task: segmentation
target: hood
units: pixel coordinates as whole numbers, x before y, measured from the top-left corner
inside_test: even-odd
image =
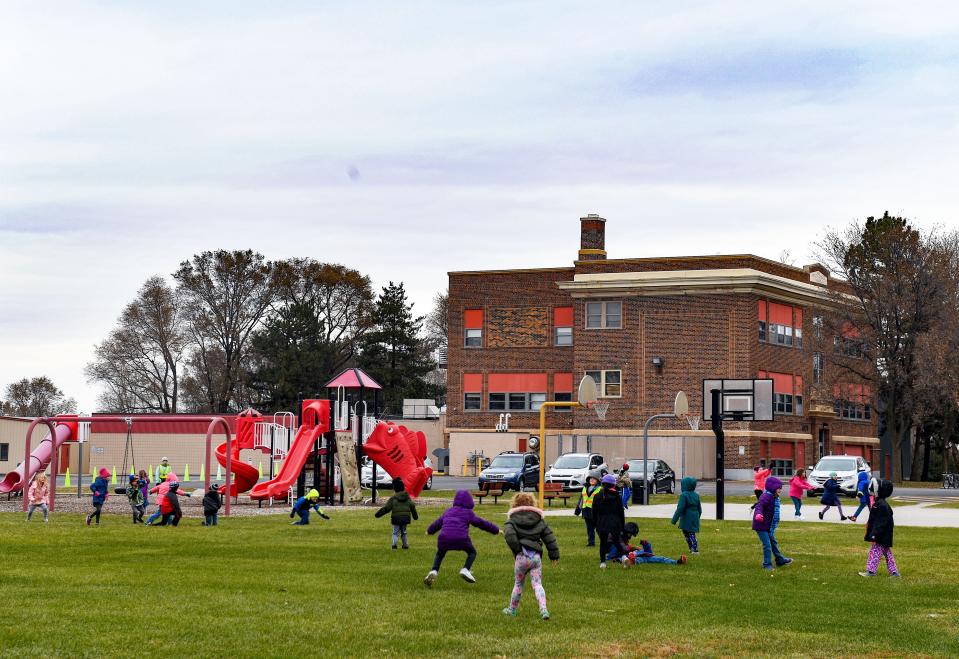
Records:
[[[865,472],[859,472],[858,476],[857,483],[860,487],[864,483],[869,482],[870,476]]]
[[[894,487],[892,482],[888,480],[882,480],[879,485],[878,492],[878,499],[885,499],[889,497],[893,492]]]
[[[601,482],[604,485],[611,485],[615,486],[616,482],[616,477],[611,474],[608,474],[602,477]]]
[[[178,478],[175,473],[171,472],[171,473],[167,475],[166,480],[168,482],[177,482]]]
[[[306,494],[306,498],[310,500],[318,500],[320,496],[318,491],[316,489],[312,489]]]
[[[395,493],[393,497],[397,502],[403,502],[401,503],[409,502],[411,499],[409,493],[405,491],[400,491]]]
[[[691,492],[695,490],[697,483],[696,479],[691,476],[685,476],[681,481],[681,491],[686,492]]]
[[[782,481],[776,477],[772,476],[767,478],[765,486],[766,491],[773,493],[779,489],[783,487]]]
[[[395,493],[400,493],[405,491],[405,486],[401,478],[397,477],[398,478],[393,479],[392,486]]]
[[[103,478],[110,478],[110,472],[106,468],[102,468],[98,471],[98,475]]]
[[[514,522],[522,526],[533,526],[542,518],[544,514],[542,510],[534,506],[520,506],[515,508],[511,508],[507,513],[507,517],[511,518]]]
[[[469,509],[474,509],[474,501],[469,491],[465,490],[458,490],[453,501],[453,506]]]

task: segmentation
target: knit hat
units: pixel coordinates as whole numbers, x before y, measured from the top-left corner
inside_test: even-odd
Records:
[[[639,526],[634,522],[629,522],[624,525],[624,535],[631,537],[636,537],[639,533]]]
[[[100,477],[105,478],[109,478],[111,475],[109,471],[109,470],[104,467],[100,468],[100,469],[98,473]]]
[[[316,489],[312,489],[307,493],[306,498],[311,500],[318,499],[319,499],[320,495],[318,491]]]
[[[838,476],[837,472],[833,471],[834,472],[830,472],[830,478],[837,478]]]
[[[215,491],[219,489],[219,485],[215,483],[211,485],[211,490],[213,490]]]
[[[170,491],[174,491],[178,490],[180,484],[176,481],[175,481],[170,484],[169,489]]]
[[[392,485],[394,492],[401,492],[405,491],[405,486],[401,478],[397,477],[398,478],[393,479]]]
[[[612,474],[608,474],[602,477],[601,482],[603,484],[616,485],[616,478]]]
[[[137,478],[137,476],[133,474],[130,474],[128,479],[130,483],[133,483]]]
[[[627,463],[625,464],[623,464],[622,469],[624,471],[628,471],[629,469],[629,464]]]

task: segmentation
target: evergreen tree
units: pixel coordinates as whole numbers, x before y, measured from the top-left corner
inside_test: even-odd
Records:
[[[391,282],[382,291],[376,302],[372,317],[372,326],[361,341],[360,366],[384,387],[385,413],[401,414],[403,398],[432,398],[437,394],[437,388],[425,380],[433,367],[427,344],[420,335],[424,319],[413,315],[413,303],[408,303],[404,285]]]

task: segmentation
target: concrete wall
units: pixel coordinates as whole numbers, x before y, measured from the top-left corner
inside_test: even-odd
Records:
[[[6,444],[7,460],[0,460],[0,474],[4,474],[15,469],[22,462],[24,455],[25,434],[30,421],[6,417],[0,417],[0,444]],[[32,440],[34,445],[40,442],[49,432],[45,426],[35,429]]]

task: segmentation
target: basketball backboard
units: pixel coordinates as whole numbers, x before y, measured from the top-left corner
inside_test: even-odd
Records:
[[[688,414],[688,398],[684,391],[679,391],[675,397],[674,406],[674,415],[676,418],[680,418]]]
[[[583,377],[579,385],[577,399],[580,405],[586,407],[598,400],[598,390],[594,379],[588,375]]]
[[[719,389],[722,408],[722,418],[726,420],[773,421],[773,379],[703,379],[703,420],[712,420],[713,416],[711,390]]]

